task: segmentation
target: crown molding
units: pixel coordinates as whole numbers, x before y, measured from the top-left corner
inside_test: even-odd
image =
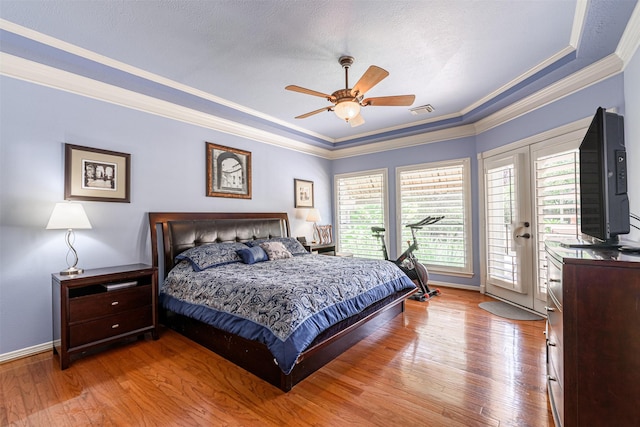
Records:
[[[615,53],[573,74],[474,123],[436,131],[426,131],[420,134],[352,147],[326,149],[315,146],[185,107],[28,60],[0,52],[0,74],[145,112],[288,149],[328,159],[336,159],[380,152],[476,135],[496,127],[621,72],[640,44],[640,5],[637,5]],[[0,28],[88,59],[237,110],[310,135],[309,131],[291,125],[204,92],[114,60],[1,19]],[[571,45],[553,57],[479,101],[466,108],[467,112],[574,50]],[[583,1],[578,1],[573,32],[584,19]],[[347,142],[351,139],[336,140],[320,135],[313,135],[330,142]],[[435,119],[426,119],[425,123],[439,121]],[[457,113],[449,117],[461,117]],[[404,128],[400,125],[391,130]]]
[[[0,74],[10,77],[94,99],[194,125],[305,153],[321,157],[328,158],[330,154],[329,150],[317,147],[257,129],[195,110],[115,86],[22,58],[0,52]]]
[[[428,132],[417,135],[393,139],[359,146],[342,148],[331,152],[330,158],[332,160],[357,156],[422,145],[467,137],[476,135],[475,129],[473,125],[469,124],[446,129]]]
[[[602,81],[615,75],[622,71],[622,60],[615,54],[611,54],[603,59],[568,76],[527,97],[515,102],[499,111],[476,122],[475,126],[477,134],[482,133],[544,106],[570,95],[578,91]]]
[[[294,126],[289,123],[268,115],[192,87],[113,59],[83,48],[0,18],[0,28],[18,35],[69,53],[96,63],[104,65],[144,79],[212,102],[293,130],[333,143],[333,139],[321,134],[313,132],[298,126]]]
[[[626,68],[626,66],[640,46],[640,3],[636,4],[636,5],[622,36],[616,50],[616,54],[620,57],[623,62],[623,68]]]
[[[475,123],[404,137],[353,147],[338,148],[331,150],[314,146],[195,110],[55,68],[8,54],[0,52],[0,74],[18,79],[156,115],[284,148],[332,160],[410,147],[477,135],[507,122],[620,72],[622,67],[622,60],[614,54],[569,76],[562,80]]]
[[[461,115],[465,115],[486,103],[498,97],[512,88],[539,72],[549,67],[567,55],[575,51],[575,47],[569,46],[532,68],[528,71],[492,92],[470,105],[466,107],[461,111]]]
[[[580,38],[583,32],[583,29],[586,18],[588,8],[589,0],[577,0],[576,6],[570,39],[570,46],[577,48],[580,42]]]

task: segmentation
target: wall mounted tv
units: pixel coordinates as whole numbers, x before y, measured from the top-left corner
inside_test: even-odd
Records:
[[[579,148],[580,170],[580,178],[579,182],[580,196],[581,230],[584,235],[588,236],[591,244],[614,247],[619,246],[618,235],[630,233],[630,214],[629,201],[627,193],[627,172],[626,153],[624,137],[624,120],[622,116],[605,110],[599,107]]]

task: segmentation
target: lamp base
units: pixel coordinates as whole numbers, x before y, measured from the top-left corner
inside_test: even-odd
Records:
[[[83,269],[74,267],[71,267],[67,269],[60,272],[59,274],[62,275],[76,275],[81,274],[85,271]]]

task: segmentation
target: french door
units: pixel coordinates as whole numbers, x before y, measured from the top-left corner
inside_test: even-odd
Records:
[[[483,282],[486,293],[541,313],[545,313],[546,293],[546,256],[544,250],[544,240],[549,239],[576,238],[579,234],[579,197],[578,188],[579,172],[577,147],[584,133],[577,132],[510,150],[484,156],[481,162],[483,178],[483,220],[481,224],[484,246]]]
[[[532,217],[530,187],[529,147],[525,147],[487,158],[484,162],[485,200],[485,234],[486,279],[485,292],[534,310],[533,289],[533,260]]]

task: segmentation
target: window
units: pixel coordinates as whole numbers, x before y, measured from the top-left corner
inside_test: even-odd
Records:
[[[417,258],[429,267],[430,271],[468,276],[472,275],[470,199],[470,159],[463,159],[397,168],[397,192],[400,228],[398,247],[403,252],[407,241],[412,239],[411,232],[405,225],[418,222],[428,216],[444,216],[443,220],[416,231],[419,249],[416,253]]]
[[[366,258],[383,259],[381,244],[372,234],[371,227],[375,226],[388,228],[387,199],[387,169],[382,169],[357,173],[336,175],[334,183],[335,187],[336,209],[336,235],[337,247],[342,251],[352,253],[356,256]]]

